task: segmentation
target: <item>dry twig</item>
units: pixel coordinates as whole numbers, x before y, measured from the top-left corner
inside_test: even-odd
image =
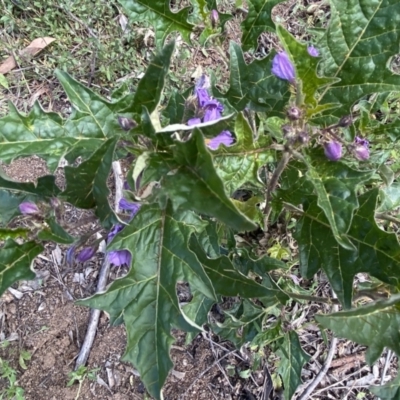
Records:
[[[86,335],[75,365],[75,371],[82,365],[85,365],[92,347],[96,333],[101,311],[93,308],[90,313],[89,321]],[[116,212],[119,212],[119,202],[122,197],[122,189],[123,185],[121,175],[121,167],[119,162],[117,161],[112,163],[116,188],[115,203]],[[107,284],[108,274],[109,276],[110,266],[107,257],[105,257],[99,274],[99,278],[97,286],[97,292],[105,291],[104,290]]]

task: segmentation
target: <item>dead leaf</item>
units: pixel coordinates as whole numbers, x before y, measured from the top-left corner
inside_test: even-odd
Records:
[[[44,37],[38,38],[33,40],[28,46],[19,53],[21,55],[29,55],[34,56],[37,54],[51,43],[57,39],[50,37]],[[17,66],[16,60],[13,56],[9,56],[0,66],[0,74],[5,74],[9,72]]]

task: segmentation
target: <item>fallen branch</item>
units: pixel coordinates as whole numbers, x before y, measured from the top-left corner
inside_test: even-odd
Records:
[[[336,337],[332,336],[332,339],[330,345],[329,351],[327,357],[323,366],[319,372],[311,383],[298,398],[297,400],[308,400],[311,394],[318,385],[322,380],[328,371],[331,365],[335,352],[338,340]],[[338,312],[338,305],[332,305],[332,312]],[[332,290],[333,298],[336,299],[335,293]]]
[[[97,309],[92,309],[90,313],[88,325],[84,341],[77,358],[75,366],[76,371],[81,365],[85,365],[91,350],[96,334],[101,311]],[[114,176],[116,189],[115,200],[115,210],[117,214],[119,211],[119,202],[122,197],[122,190],[123,184],[121,176],[122,174],[120,163],[116,161],[112,163]],[[99,273],[99,277],[97,287],[97,293],[104,291],[106,287],[110,268],[107,256],[105,256]]]

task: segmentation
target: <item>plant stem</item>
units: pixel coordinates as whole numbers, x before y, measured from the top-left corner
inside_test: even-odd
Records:
[[[282,155],[282,157],[277,167],[274,172],[268,185],[266,197],[266,205],[264,211],[264,231],[267,232],[268,230],[268,221],[272,208],[271,204],[272,192],[275,190],[281,175],[288,163],[290,159],[290,152],[286,148]]]
[[[294,299],[312,301],[314,302],[327,304],[332,305],[340,305],[339,301],[335,298],[332,299],[323,297],[305,295],[303,294],[299,294],[288,292],[283,292],[286,294],[290,297]]]

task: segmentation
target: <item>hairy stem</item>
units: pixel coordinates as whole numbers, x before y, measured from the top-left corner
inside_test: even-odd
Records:
[[[276,188],[280,177],[282,173],[286,167],[290,159],[290,152],[287,150],[285,150],[282,155],[282,157],[279,163],[272,176],[267,188],[266,201],[266,205],[264,211],[264,231],[267,232],[268,230],[268,222],[270,214],[272,209],[271,205],[272,193]]]

